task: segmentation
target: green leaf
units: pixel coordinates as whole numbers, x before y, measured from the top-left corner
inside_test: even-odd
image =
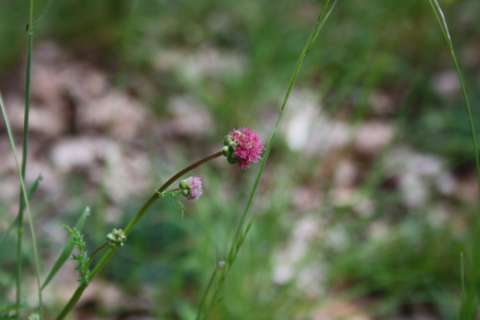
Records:
[[[71,237],[73,243],[73,247],[77,249],[77,253],[72,255],[73,260],[76,262],[76,269],[79,274],[79,282],[83,285],[87,285],[90,279],[90,273],[89,269],[90,261],[87,250],[86,242],[85,242],[83,234],[76,228],[72,228],[68,226],[65,226]]]
[[[74,240],[71,236],[59,256],[56,260],[44,282],[42,285],[42,290],[47,286],[61,268],[69,258],[74,248]],[[82,230],[85,224],[87,218],[90,214],[90,208],[86,207],[82,214],[78,219],[75,225],[74,229],[78,230]]]

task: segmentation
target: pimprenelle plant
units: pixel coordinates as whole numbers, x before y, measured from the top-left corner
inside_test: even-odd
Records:
[[[230,269],[233,264],[253,222],[250,212],[256,192],[265,168],[267,159],[270,153],[273,139],[282,119],[287,103],[306,56],[336,4],[336,0],[325,0],[325,8],[318,17],[317,22],[298,58],[297,63],[291,77],[274,126],[271,131],[268,141],[265,147],[256,133],[246,128],[234,130],[227,135],[222,149],[188,166],[174,175],[164,183],[150,196],[130,222],[123,228],[116,228],[106,236],[104,243],[88,255],[81,231],[89,212],[87,207],[73,228],[66,228],[71,236],[43,282],[40,282],[40,260],[36,249],[35,234],[29,203],[29,199],[33,191],[35,184],[31,186],[28,194],[24,181],[24,166],[17,162],[19,183],[21,188],[21,199],[28,217],[34,251],[34,255],[37,285],[38,303],[37,313],[29,314],[35,318],[41,318],[43,313],[42,292],[61,268],[75,249],[74,257],[79,273],[79,286],[56,319],[64,319],[72,310],[81,297],[84,291],[99,272],[103,270],[118,249],[127,243],[129,235],[154,202],[161,198],[180,193],[189,199],[194,200],[201,196],[203,183],[198,177],[191,177],[180,182],[177,188],[169,189],[173,184],[189,172],[213,159],[225,156],[230,163],[237,164],[243,169],[248,167],[252,164],[260,161],[260,166],[249,195],[245,209],[240,216],[228,255],[216,264],[214,271],[201,299],[197,318],[201,319],[206,317],[217,298]],[[28,50],[26,78],[24,140],[24,146],[28,146],[28,118],[30,91],[31,61],[33,30],[33,16],[34,0],[30,0],[30,21],[28,29]],[[17,302],[13,317],[20,318],[21,311],[26,311],[21,302],[21,258],[17,262]],[[10,141],[12,151],[15,155],[16,147],[6,111],[0,96],[0,107]],[[23,220],[19,214],[18,222],[19,246],[21,252],[22,226]],[[26,159],[27,152],[25,148],[22,157]]]
[[[241,216],[228,253],[225,258],[218,262],[212,274],[200,303],[197,319],[208,318],[212,308],[218,300],[222,286],[252,225],[253,219],[249,212],[271,148],[271,143],[280,122],[289,97],[306,55],[336,4],[337,0],[324,0],[324,11],[320,14],[315,27],[301,52],[289,83],[275,124],[265,149],[257,134],[248,129],[233,130],[226,138],[223,148],[217,152],[192,164],[174,175],[155,191],[125,228],[116,228],[106,235],[104,243],[99,246],[89,256],[81,231],[89,212],[88,207],[82,214],[74,227],[67,227],[70,238],[43,282],[40,282],[40,258],[37,249],[35,231],[29,201],[36,188],[35,183],[28,187],[24,180],[27,166],[30,99],[32,49],[34,25],[34,0],[29,0],[29,20],[26,28],[27,34],[27,53],[26,64],[23,151],[21,162],[15,157],[20,189],[19,210],[18,217],[14,222],[17,227],[17,246],[16,299],[15,309],[8,313],[9,318],[21,318],[21,312],[26,313],[26,307],[22,300],[22,248],[24,211],[26,212],[32,237],[33,258],[38,292],[38,309],[29,315],[28,319],[41,319],[43,310],[42,301],[42,292],[72,253],[79,273],[79,286],[65,307],[57,318],[62,320],[71,311],[95,276],[105,267],[117,250],[128,244],[128,236],[154,202],[166,196],[181,194],[189,200],[199,199],[203,192],[203,180],[198,177],[190,177],[180,181],[176,188],[170,189],[172,185],[189,172],[213,159],[225,156],[229,162],[237,164],[243,168],[261,160],[260,167],[244,211]],[[480,157],[473,115],[460,65],[455,52],[444,14],[437,0],[428,0],[439,23],[459,77],[470,122],[477,169],[477,175],[480,180]],[[463,315],[477,313],[477,290],[474,286],[479,275],[474,274],[462,298],[462,318],[468,318]],[[3,103],[0,95],[0,107],[6,126],[10,144],[14,155],[16,148]]]
[[[167,180],[158,188],[153,193],[124,228],[115,228],[106,236],[105,241],[95,249],[90,257],[86,251],[86,245],[80,232],[75,228],[67,228],[73,240],[74,245],[77,249],[77,253],[73,257],[77,264],[77,270],[79,274],[79,286],[56,319],[64,319],[70,312],[79,300],[93,278],[104,269],[115,253],[128,242],[128,237],[138,223],[156,201],[166,196],[179,193],[189,200],[199,199],[203,193],[203,179],[197,176],[193,176],[180,180],[185,175],[210,161],[224,156],[232,164],[237,164],[240,168],[244,169],[259,161],[264,150],[264,146],[258,134],[249,128],[233,129],[225,138],[223,148],[189,165],[176,173]],[[178,187],[170,189],[178,180]],[[94,258],[99,255],[98,259]]]

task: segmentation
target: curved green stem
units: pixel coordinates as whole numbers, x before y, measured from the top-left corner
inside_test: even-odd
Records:
[[[172,184],[187,173],[193,170],[209,161],[222,156],[224,152],[219,151],[191,164],[174,175],[165,182],[149,197],[124,229],[125,236],[128,236],[141,219],[147,212],[150,207],[154,204],[156,200],[160,198],[163,192],[167,190]],[[88,283],[84,284],[81,284],[76,290],[70,299],[56,319],[59,320],[63,319],[69,314],[81,297],[83,293],[88,286]],[[89,278],[92,279],[100,272],[101,272],[111,259],[119,247],[109,247],[102,255],[92,271]]]

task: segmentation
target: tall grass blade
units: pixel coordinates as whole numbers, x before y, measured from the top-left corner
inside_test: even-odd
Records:
[[[453,42],[445,15],[438,1],[439,0],[428,0],[437,21],[440,27],[441,31],[457,73],[465,102],[466,113],[467,113],[469,120],[469,124],[471,132],[475,158],[477,180],[480,186],[480,153],[476,128],[471,104],[463,72],[453,44]],[[459,319],[476,319],[478,296],[475,287],[477,280],[476,271],[474,275],[467,275],[471,283],[467,283],[468,287],[466,290],[464,279],[465,275],[463,261],[463,252],[462,255],[462,295]],[[472,242],[474,252],[477,251],[475,242]],[[477,265],[473,265],[473,269],[471,267],[470,270],[474,270],[479,267]],[[470,229],[475,232],[474,228]]]
[[[464,255],[462,251],[460,254],[460,261],[461,275],[460,273],[461,280],[460,278],[461,283],[461,287],[462,291],[461,292],[463,297],[466,293],[465,288],[465,270],[464,259]]]
[[[462,68],[454,48],[452,37],[449,30],[445,15],[438,1],[439,0],[428,0],[431,6],[441,29],[443,37],[445,41],[456,70],[465,102],[465,107],[469,120],[469,124],[472,136],[472,141],[474,150],[477,178],[480,185],[480,161],[479,146],[476,126],[474,120],[473,111],[470,100]]]
[[[263,156],[255,179],[246,204],[239,221],[225,262],[222,268],[216,267],[210,278],[208,286],[202,297],[200,305],[197,314],[197,319],[204,319],[208,317],[213,306],[218,299],[218,296],[223,286],[226,276],[234,263],[240,249],[244,241],[247,236],[253,221],[250,213],[256,193],[272,149],[272,143],[275,137],[283,117],[286,106],[304,62],[305,58],[334,9],[338,0],[326,0],[324,8],[318,17],[314,28],[307,40],[299,56],[294,70],[290,78],[286,92],[282,101],[276,121],[268,139],[265,151]]]
[[[478,296],[477,295],[475,285],[475,277],[471,275],[474,273],[472,272],[471,267],[468,275],[464,270],[462,273],[463,276],[468,276],[469,281],[463,284],[461,296],[461,301],[459,313],[459,319],[464,320],[473,320],[477,319]]]
[[[27,51],[24,100],[24,115],[23,132],[22,159],[20,173],[23,181],[25,178],[28,154],[29,140],[29,126],[31,79],[33,36],[33,26],[34,4],[34,0],[29,0],[29,15],[27,27]],[[16,307],[17,317],[19,315],[22,296],[22,278],[23,258],[22,253],[24,212],[26,204],[24,202],[24,198],[28,198],[25,192],[25,188],[20,188],[19,207],[17,224],[17,228],[16,269]],[[41,306],[41,293],[39,288],[39,301]],[[34,256],[34,260],[38,259]],[[39,264],[38,260],[35,264]]]
[[[33,221],[33,216],[30,209],[30,206],[26,190],[24,179],[22,175],[22,170],[16,152],[16,146],[13,134],[11,128],[8,116],[5,108],[2,96],[0,95],[0,108],[4,122],[6,128],[10,146],[13,154],[17,170],[18,177],[20,184],[22,198],[27,214],[30,231],[32,239],[32,243],[34,260],[35,278],[37,286],[38,304],[39,311],[41,312],[43,305],[41,288],[40,275],[40,259],[38,251],[37,240],[36,234]],[[17,223],[21,225],[21,220]],[[17,317],[19,312],[19,308],[17,311]]]
[[[464,320],[475,320],[477,312],[477,296],[475,292],[475,281],[471,271],[467,273],[466,269],[466,262],[470,262],[469,265],[471,265],[471,261],[465,261],[464,253],[461,252],[460,260],[461,266],[460,265],[461,271],[461,303],[459,313],[459,319]],[[468,284],[465,278],[467,274],[470,277]]]
[[[45,289],[50,282],[54,277],[69,258],[74,248],[74,243],[72,238],[70,237],[68,241],[65,245],[63,249],[50,270],[42,285],[41,290]],[[74,229],[81,231],[85,224],[86,220],[90,214],[90,208],[86,207],[85,209],[77,220]]]

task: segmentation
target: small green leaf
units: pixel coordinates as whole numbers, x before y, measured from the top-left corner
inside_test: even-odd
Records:
[[[75,246],[74,238],[70,237],[64,248],[52,267],[42,286],[42,291],[46,287],[69,258]],[[85,224],[87,218],[90,214],[90,208],[86,207],[82,214],[78,219],[73,230],[82,230]]]
[[[76,227],[72,228],[68,226],[65,226],[68,232],[70,233],[73,244],[73,247],[77,249],[77,253],[72,255],[73,260],[76,262],[76,269],[79,274],[79,281],[82,285],[86,285],[90,279],[90,273],[89,269],[90,261],[87,250],[86,243],[83,236],[80,231]]]

